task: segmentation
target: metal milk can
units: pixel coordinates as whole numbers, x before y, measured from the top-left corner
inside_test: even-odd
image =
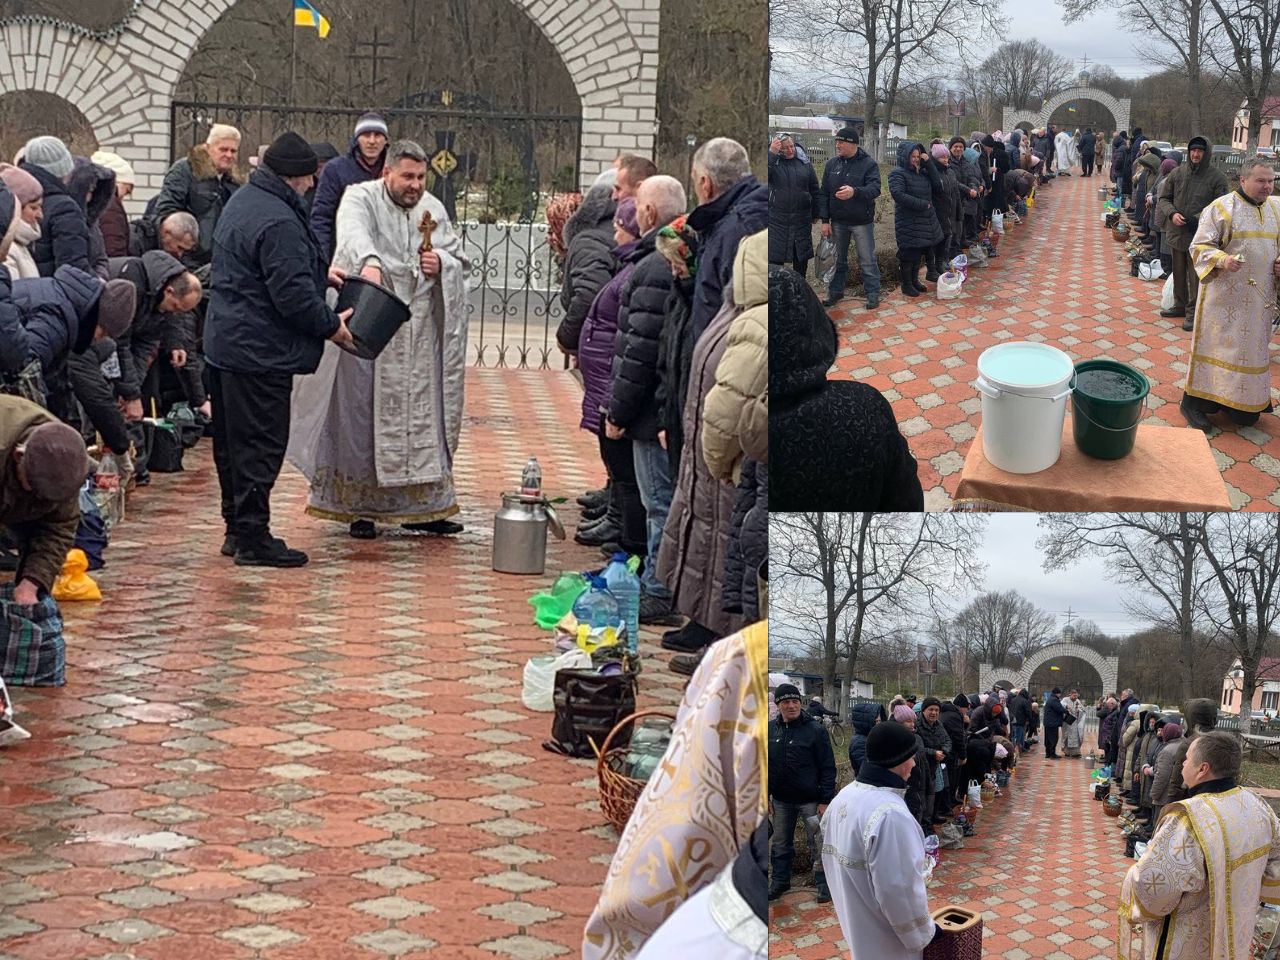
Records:
[[[547,535],[548,527],[557,539],[565,540],[565,531],[553,507],[545,498],[525,496],[519,493],[503,493],[503,507],[495,514],[493,544],[492,569],[497,572],[530,575],[541,575],[545,569]]]

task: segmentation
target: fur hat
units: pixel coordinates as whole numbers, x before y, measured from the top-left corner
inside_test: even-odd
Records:
[[[34,428],[25,438],[22,459],[23,469],[32,494],[45,502],[60,503],[76,496],[91,467],[83,439],[75,429],[61,422],[45,422]]]
[[[891,770],[915,755],[917,750],[917,739],[915,734],[900,724],[890,723],[882,723],[874,726],[866,738],[866,761]]]
[[[136,177],[132,166],[120,156],[113,152],[100,150],[92,154],[90,158],[91,162],[97,165],[108,169],[115,173],[116,182],[131,185],[136,184]]]
[[[74,162],[70,151],[62,140],[53,136],[39,136],[28,140],[21,152],[25,162],[42,168],[60,179],[68,176],[74,168]]]

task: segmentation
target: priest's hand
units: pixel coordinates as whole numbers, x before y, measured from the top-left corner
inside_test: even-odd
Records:
[[[1234,273],[1242,269],[1243,265],[1242,261],[1232,255],[1228,255],[1223,266],[1226,271]]]
[[[354,339],[347,325],[347,322],[353,314],[353,307],[336,314],[340,322],[338,330],[328,338],[341,348],[349,347],[354,345]]]
[[[335,267],[330,267],[328,271],[327,280],[328,286],[336,289],[340,289],[345,281],[347,275],[345,270]]]
[[[370,265],[362,268],[360,272],[360,277],[378,284],[383,284],[383,276],[382,272],[379,268]]]
[[[1277,258],[1273,263],[1273,276],[1280,277],[1280,258]]]
[[[441,269],[441,261],[438,252],[431,250],[420,253],[420,265],[423,272],[424,276],[430,279],[439,276]]]

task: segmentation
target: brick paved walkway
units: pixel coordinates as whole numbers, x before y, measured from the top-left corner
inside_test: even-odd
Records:
[[[594,439],[576,429],[581,391],[559,373],[471,370],[457,477],[468,531],[455,542],[392,534],[373,542],[353,541],[342,527],[304,517],[305,483],[290,470],[274,496],[276,531],[313,556],[303,571],[249,571],[216,554],[221,541],[215,478],[205,444],[185,475],[160,475],[137,495],[99,576],[106,598],[101,604],[67,605],[68,686],[16,693],[19,713],[34,739],[0,751],[0,959],[293,960],[574,956],[618,838],[597,811],[594,763],[564,759],[542,750],[551,715],[526,712],[519,701],[523,663],[549,647],[525,600],[562,570],[598,565],[596,551],[556,543],[544,578],[504,577],[489,572],[492,516],[500,489],[512,487],[528,454],[540,457],[547,491],[572,497],[603,481]],[[684,680],[669,673],[647,635],[643,701],[675,705]]]
[[[1101,803],[1090,799],[1088,762],[1081,760],[1045,761],[1040,750],[1023,758],[1007,792],[983,810],[976,825],[978,836],[966,840],[962,850],[945,850],[929,887],[931,908],[950,904],[981,911],[984,919],[983,956],[1004,960],[1112,960],[1115,956],[1116,912],[1121,881],[1131,861],[1124,857],[1124,842],[1115,821],[1104,817]],[[849,953],[832,907],[815,903],[812,887],[790,891],[770,906],[770,960],[848,960]]]
[[[855,300],[832,312],[841,331],[842,349],[834,375],[862,380],[886,392],[917,461],[928,509],[945,509],[957,488],[964,457],[980,423],[980,403],[974,387],[977,359],[986,348],[1006,340],[1030,340],[1054,344],[1077,360],[1105,357],[1138,366],[1153,383],[1145,423],[1186,426],[1178,410],[1191,335],[1181,331],[1180,321],[1158,317],[1161,284],[1130,277],[1123,245],[1114,242],[1101,223],[1097,190],[1106,180],[1075,176],[1042,190],[1026,224],[1011,229],[990,266],[973,271],[965,293],[957,301],[909,300],[893,289],[875,313],[865,312]],[[1235,508],[1274,509],[1280,506],[1280,418],[1265,413],[1255,428],[1215,428],[1210,441]],[[1280,343],[1273,341],[1273,356],[1280,353]]]

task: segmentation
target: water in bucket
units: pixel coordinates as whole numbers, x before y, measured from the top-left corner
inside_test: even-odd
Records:
[[[1113,370],[1095,369],[1080,372],[1077,378],[1077,388],[1090,396],[1101,399],[1124,401],[1136,398],[1140,391],[1140,386],[1130,375]]]
[[[1009,344],[985,357],[981,369],[985,375],[1006,385],[1018,387],[1036,387],[1057,382],[1070,372],[1069,361],[1060,353],[1047,351],[1037,343]]]

